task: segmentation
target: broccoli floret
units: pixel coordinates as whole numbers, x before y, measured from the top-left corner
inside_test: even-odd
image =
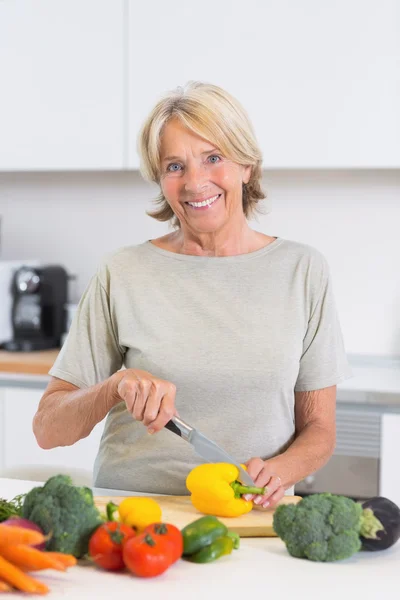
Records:
[[[285,542],[288,552],[293,556],[300,558],[307,558],[314,561],[334,561],[348,558],[361,549],[360,532],[363,520],[363,511],[361,505],[349,498],[328,493],[310,495],[302,499],[298,504],[278,505],[273,518],[273,527],[278,536]]]
[[[103,521],[100,513],[94,504],[92,492],[89,488],[74,486],[70,477],[65,475],[58,475],[50,478],[42,487],[35,487],[26,495],[22,510],[22,516],[34,522],[42,529],[45,534],[52,534],[46,545],[46,549],[50,551],[56,551],[74,555],[75,557],[80,558],[88,552],[88,544],[90,537],[94,531]]]

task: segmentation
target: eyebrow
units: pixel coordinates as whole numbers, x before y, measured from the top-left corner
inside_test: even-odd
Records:
[[[177,156],[168,156],[164,158],[163,157],[162,162],[172,161],[173,160],[181,160],[181,157]],[[200,154],[202,155],[209,154],[214,152],[218,152],[220,151],[216,148],[212,148],[210,149],[205,151]]]

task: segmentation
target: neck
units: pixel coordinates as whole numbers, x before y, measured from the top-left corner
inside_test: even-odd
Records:
[[[259,234],[250,228],[246,220],[229,229],[229,231],[223,230],[207,233],[194,232],[186,229],[181,229],[173,234],[171,240],[177,253],[202,256],[230,256],[249,253],[265,245],[260,242]]]

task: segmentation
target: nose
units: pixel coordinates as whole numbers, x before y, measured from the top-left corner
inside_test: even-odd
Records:
[[[193,164],[187,167],[185,173],[185,190],[189,193],[193,194],[197,194],[207,187],[208,181],[206,170],[203,164]]]

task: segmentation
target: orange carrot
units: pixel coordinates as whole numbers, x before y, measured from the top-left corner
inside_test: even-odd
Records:
[[[8,592],[12,591],[12,587],[4,581],[2,580],[0,580],[0,593],[4,592]]]
[[[15,544],[1,547],[0,554],[5,559],[24,571],[34,571],[46,569],[52,569],[61,571],[65,571],[66,567],[61,561],[51,556],[47,553],[28,546]]]
[[[0,556],[0,578],[9,584],[22,591],[30,593],[45,594],[49,592],[49,588],[45,585],[26,574],[17,567]]]
[[[16,526],[8,526],[0,524],[0,548],[5,545],[16,544],[32,545],[36,545],[44,542],[49,537],[45,537],[42,533],[24,528]]]
[[[77,558],[72,555],[66,554],[59,552],[46,551],[45,553],[50,556],[61,562],[66,568],[74,566],[77,564]]]

